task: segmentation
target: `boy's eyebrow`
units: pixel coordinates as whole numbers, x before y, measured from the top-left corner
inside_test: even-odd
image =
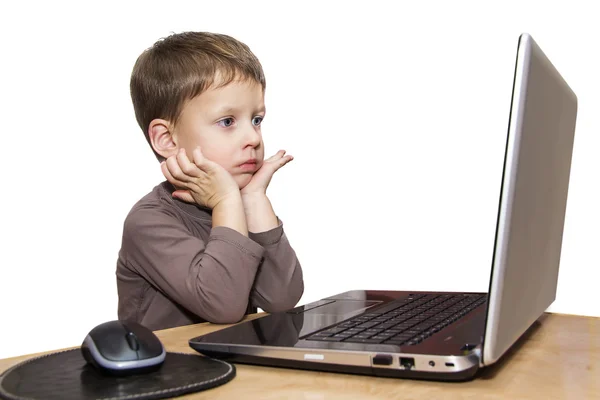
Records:
[[[239,109],[235,107],[229,106],[222,106],[214,111],[218,114],[228,114],[237,112]],[[266,113],[266,107],[263,105],[256,110],[256,112],[265,113]]]

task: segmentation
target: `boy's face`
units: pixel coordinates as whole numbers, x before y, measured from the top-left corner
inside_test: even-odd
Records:
[[[249,183],[253,175],[262,165],[264,157],[264,147],[262,139],[261,124],[265,114],[264,95],[261,85],[253,81],[242,81],[236,80],[221,88],[212,88],[202,93],[185,104],[179,119],[172,132],[173,139],[178,148],[184,148],[191,160],[193,150],[198,146],[206,158],[224,167],[233,177],[241,190]]]

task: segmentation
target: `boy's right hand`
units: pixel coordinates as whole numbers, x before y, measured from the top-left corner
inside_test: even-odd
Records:
[[[166,179],[177,188],[172,195],[177,198],[190,203],[194,202],[200,205],[213,209],[222,202],[226,202],[231,199],[236,200],[240,197],[239,187],[231,175],[220,165],[205,158],[198,146],[192,153],[193,157],[192,161],[189,160],[184,149],[180,149],[176,155],[170,157],[161,163],[161,169]]]

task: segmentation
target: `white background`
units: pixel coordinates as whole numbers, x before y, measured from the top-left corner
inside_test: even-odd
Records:
[[[268,192],[304,268],[306,289],[301,303],[350,289],[487,290],[517,41],[520,32],[530,32],[579,96],[579,112],[557,299],[549,311],[600,317],[597,292],[599,204],[599,128],[600,92],[598,46],[600,28],[591,2],[465,1],[356,2],[145,2],[4,2],[0,9],[0,107],[2,180],[0,202],[0,358],[79,345],[88,331],[99,323],[116,318],[117,297],[114,271],[123,221],[131,206],[163,179],[158,164],[135,121],[129,95],[129,74],[138,55],[162,36],[187,30],[204,30],[230,34],[248,44],[262,62],[267,78],[267,115],[263,127],[268,156],[283,147],[296,159],[277,173]]]

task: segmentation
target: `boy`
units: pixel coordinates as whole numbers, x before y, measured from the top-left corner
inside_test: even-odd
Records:
[[[302,269],[265,192],[274,173],[293,158],[282,151],[264,161],[264,149],[260,126],[265,114],[264,98],[265,80],[261,64],[246,45],[228,36],[210,33],[186,32],[164,38],[140,55],[133,68],[130,87],[136,118],[158,160],[166,180],[135,204],[125,220],[121,247],[117,260],[118,319],[137,321],[152,330],[162,329],[207,321],[215,323],[235,323],[259,307],[268,313],[294,308],[304,290]]]

